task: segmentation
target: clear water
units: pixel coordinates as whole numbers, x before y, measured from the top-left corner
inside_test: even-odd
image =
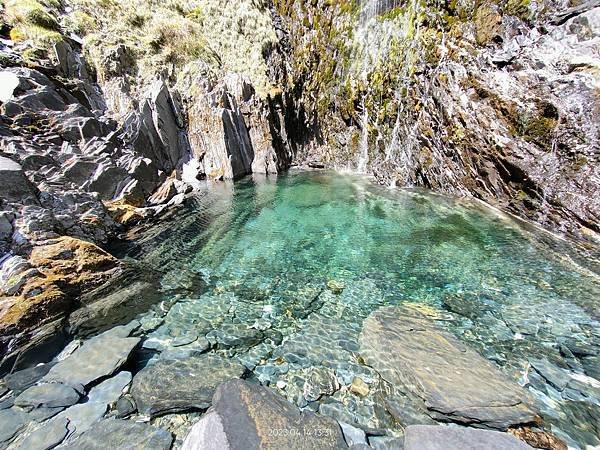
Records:
[[[449,330],[535,394],[548,427],[575,447],[600,444],[597,427],[600,420],[598,398],[568,399],[529,368],[528,359],[547,359],[550,364],[594,384],[593,376],[598,377],[600,289],[597,272],[597,253],[574,250],[574,246],[473,201],[453,199],[419,190],[390,190],[373,185],[364,178],[319,172],[289,174],[282,177],[215,185],[161,223],[132,232],[115,251],[142,264],[153,275],[133,306],[126,304],[112,311],[120,322],[140,312],[148,331],[148,342],[160,342],[168,347],[170,340],[195,333],[206,336],[216,350],[241,361],[249,368],[250,376],[271,385],[298,405],[372,428],[400,429],[384,409],[383,399],[390,390],[372,369],[361,364],[358,341],[363,319],[380,306],[413,302],[437,319],[440,327]],[[316,402],[304,389],[305,381],[322,378],[333,373],[337,380]],[[370,384],[370,393],[362,399],[339,387],[348,383],[357,375]],[[140,364],[157,355],[139,352]],[[569,349],[584,349],[573,354]]]

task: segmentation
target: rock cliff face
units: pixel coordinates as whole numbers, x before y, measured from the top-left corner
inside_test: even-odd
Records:
[[[176,1],[159,5],[143,0],[133,8],[129,3],[73,0],[7,1],[3,3],[0,48],[0,251],[3,277],[0,324],[24,292],[6,281],[45,272],[29,257],[39,247],[75,239],[83,245],[105,245],[122,227],[159,214],[167,207],[180,204],[201,180],[236,179],[251,173],[277,174],[298,163],[372,174],[378,182],[393,186],[423,186],[457,195],[471,195],[555,231],[590,240],[598,240],[600,204],[596,191],[600,178],[599,79],[600,6],[596,0],[576,4],[560,1],[501,0],[440,2],[436,0],[312,0],[242,1],[224,8],[218,0]],[[63,289],[69,282],[61,279],[59,307],[43,317],[61,319],[76,303],[77,289]],[[35,324],[13,318],[32,316],[28,312],[6,319],[13,331],[33,330]],[[24,264],[15,264],[10,256],[23,258]]]
[[[394,186],[423,186],[457,195],[473,195],[552,230],[590,237],[598,231],[600,208],[595,191],[599,181],[598,148],[599,88],[598,67],[600,61],[592,50],[598,44],[600,10],[596,1],[574,5],[563,1],[460,1],[456,2],[364,0],[357,4],[350,2],[306,2],[301,0],[275,1],[283,26],[281,35],[289,50],[289,64],[282,78],[297,107],[309,110],[307,126],[311,139],[299,157],[307,161],[315,159],[332,166],[374,174],[379,182]]]

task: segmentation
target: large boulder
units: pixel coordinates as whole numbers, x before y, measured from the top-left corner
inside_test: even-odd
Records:
[[[347,448],[343,435],[337,422],[330,418],[318,415],[310,411],[300,411],[297,407],[267,388],[241,380],[231,380],[219,386],[212,400],[213,406],[201,420],[192,427],[182,446],[182,450],[238,450],[271,448],[276,449],[326,449]]]
[[[365,320],[360,339],[360,353],[367,364],[375,369],[398,390],[423,401],[429,415],[434,418],[482,427],[505,429],[511,426],[533,422],[536,418],[536,413],[531,406],[533,401],[528,392],[506,377],[498,368],[471,349],[466,347],[450,334],[438,329],[432,321],[415,309],[407,307],[385,307],[374,312]]]
[[[212,396],[219,384],[228,379],[241,377],[245,370],[243,366],[236,361],[211,354],[207,354],[183,359],[162,359],[146,367],[134,377],[131,389],[131,393],[135,400],[140,413],[152,416],[168,412],[184,411],[190,409],[207,409],[210,405]]]

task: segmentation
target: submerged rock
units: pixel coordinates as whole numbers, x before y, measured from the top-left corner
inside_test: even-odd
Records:
[[[412,425],[406,428],[405,433],[404,446],[404,450],[520,450],[533,450],[531,447],[510,434],[493,431],[481,430],[466,428],[458,428],[442,426]]]
[[[504,429],[514,425],[532,422],[536,415],[531,406],[532,400],[528,393],[517,384],[512,382],[493,365],[471,349],[467,348],[451,335],[436,328],[433,322],[414,309],[405,307],[385,307],[376,311],[365,320],[360,339],[362,356],[367,364],[379,371],[383,377],[397,389],[422,400],[430,417],[484,427]]]
[[[170,433],[164,429],[156,428],[146,424],[117,419],[107,419],[96,423],[84,433],[72,441],[61,447],[66,450],[79,450],[83,449],[90,450],[122,449],[137,450],[167,450],[171,448],[172,441],[172,437]]]
[[[43,379],[47,382],[56,381],[75,386],[86,386],[99,379],[113,374],[126,362],[131,352],[139,342],[141,338],[133,337],[127,337],[130,333],[133,325],[116,327],[93,338],[86,342],[69,357],[55,365]]]
[[[228,379],[241,377],[245,370],[243,366],[235,361],[212,354],[207,354],[183,359],[160,359],[155,363],[146,367],[134,377],[131,389],[131,394],[135,400],[140,413],[152,416],[167,412],[184,411],[190,409],[205,409],[209,407],[214,391],[220,383]]]
[[[339,426],[335,421],[327,417],[319,416],[309,411],[301,411],[293,405],[267,388],[241,380],[231,380],[219,386],[215,393],[211,410],[194,425],[183,443],[182,450],[193,450],[201,448],[227,450],[240,450],[264,448],[298,449],[347,448]]]

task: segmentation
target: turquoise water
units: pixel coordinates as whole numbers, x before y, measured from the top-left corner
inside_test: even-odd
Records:
[[[384,399],[392,389],[370,368],[361,364],[358,341],[363,319],[380,306],[412,302],[438,321],[440,327],[450,331],[535,394],[548,427],[574,447],[600,444],[599,434],[598,365],[600,301],[597,254],[574,251],[574,246],[473,201],[454,199],[419,190],[387,190],[362,178],[322,172],[311,172],[212,186],[161,223],[133,231],[115,251],[142,264],[155,274],[152,285],[144,287],[150,309],[142,315],[149,343],[139,356],[141,361],[153,357],[158,344],[168,347],[172,339],[193,335],[205,336],[216,350],[241,361],[248,367],[248,376],[269,384],[300,406],[371,428],[402,429],[386,411]],[[530,359],[544,359],[555,368],[579,377],[593,395],[583,398],[575,393],[558,392],[530,367]],[[371,388],[364,398],[349,394],[344,387],[356,376],[360,376]],[[304,386],[319,385],[316,395]]]

